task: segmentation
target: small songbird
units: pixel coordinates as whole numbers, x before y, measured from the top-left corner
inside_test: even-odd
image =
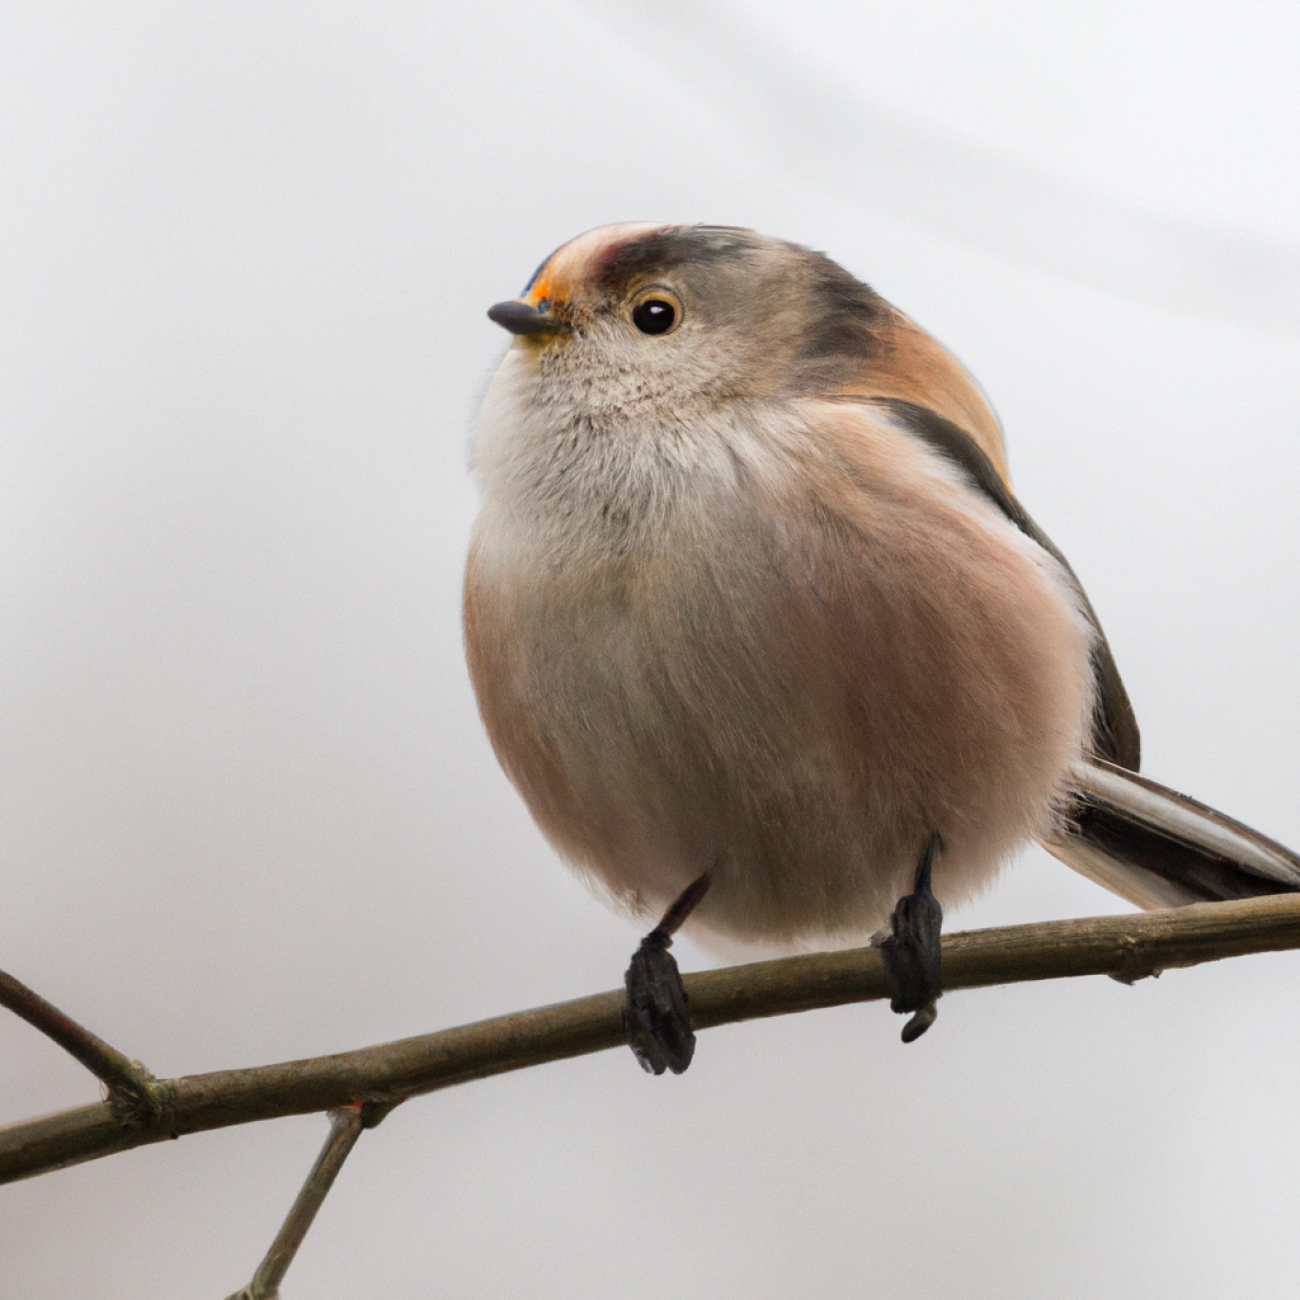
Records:
[[[495,305],[488,316],[516,336],[485,394],[472,457],[484,499],[469,551],[464,598],[466,655],[494,751],[540,827],[565,860],[629,915],[663,919],[644,940],[627,975],[627,1038],[648,1071],[685,1070],[694,1047],[686,1001],[668,945],[682,923],[702,944],[732,955],[843,945],[892,926],[882,945],[911,1040],[932,1023],[939,986],[939,908],[969,898],[1028,839],[1132,902],[1150,908],[1300,889],[1300,858],[1254,831],[1138,775],[1139,728],[1098,621],[1072,569],[1011,493],[999,423],[972,377],[933,337],[824,255],[741,228],[631,224],[598,228],[563,246],[539,267],[520,298]]]

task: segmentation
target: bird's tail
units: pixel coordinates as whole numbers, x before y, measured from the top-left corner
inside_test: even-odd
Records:
[[[1202,804],[1142,776],[1100,759],[1083,764],[1077,774],[1076,799],[1061,830],[1042,841],[1047,850],[1077,871],[1142,908],[1153,909],[1179,906],[1193,902],[1238,899],[1300,890],[1300,858],[1280,844]]]

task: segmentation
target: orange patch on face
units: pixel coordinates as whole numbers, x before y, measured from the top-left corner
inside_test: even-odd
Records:
[[[611,246],[662,228],[658,223],[624,223],[597,228],[584,233],[561,247],[539,268],[526,290],[523,300],[536,307],[544,298],[552,303],[569,301],[575,291],[585,283],[594,262]]]
[[[542,271],[532,280],[524,301],[536,306],[543,300],[552,300],[550,277]]]

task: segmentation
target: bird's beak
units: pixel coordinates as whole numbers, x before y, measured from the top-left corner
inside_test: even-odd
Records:
[[[549,310],[549,304],[536,306],[524,300],[516,299],[497,303],[488,310],[488,318],[517,336],[533,336],[558,332],[564,326]]]

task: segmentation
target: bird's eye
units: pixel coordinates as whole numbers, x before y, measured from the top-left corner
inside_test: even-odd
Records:
[[[666,297],[656,296],[648,296],[639,302],[633,309],[631,314],[632,320],[637,329],[648,335],[659,335],[667,333],[676,325],[679,315],[678,307]]]

